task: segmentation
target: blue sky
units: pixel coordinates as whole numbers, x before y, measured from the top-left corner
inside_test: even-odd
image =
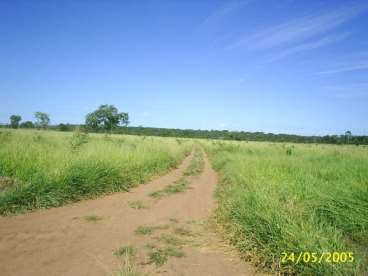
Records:
[[[368,134],[368,1],[304,1],[280,0],[210,1],[200,0],[103,1],[81,0],[64,1],[0,0],[0,122],[5,123],[11,114],[20,114],[24,120],[33,120],[34,111],[49,112],[52,123],[82,123],[86,114],[101,104],[113,104],[123,111],[129,112],[131,125],[202,129],[220,129],[305,134],[309,135],[340,134],[349,129],[355,134]]]

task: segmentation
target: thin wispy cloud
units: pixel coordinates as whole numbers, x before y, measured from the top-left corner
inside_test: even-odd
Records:
[[[285,23],[264,29],[251,35],[247,35],[240,38],[236,41],[226,47],[228,49],[234,49],[240,47],[246,47],[250,49],[265,49],[303,41],[325,33],[334,29],[351,20],[361,14],[368,11],[368,4],[362,5],[344,6],[334,10],[320,14],[306,16],[300,19],[295,19]]]
[[[362,83],[351,83],[339,85],[328,86],[323,89],[327,91],[335,98],[342,99],[358,99],[367,98],[368,96],[368,85],[367,81]]]
[[[144,111],[142,115],[144,116],[142,117],[149,117],[151,115],[150,112],[146,111]]]
[[[222,5],[212,12],[202,23],[202,25],[209,25],[217,23],[227,17],[233,12],[237,10],[243,6],[249,3],[254,0],[250,0],[246,1],[232,1],[225,3],[227,4]]]
[[[335,35],[327,36],[321,39],[311,42],[307,42],[294,47],[289,48],[283,51],[277,53],[273,55],[268,58],[267,62],[272,62],[280,60],[294,54],[302,53],[303,52],[320,48],[343,40],[347,38],[350,34],[351,33],[344,33]]]
[[[325,67],[324,69],[321,69],[317,72],[313,75],[326,75],[342,73],[351,72],[355,71],[368,70],[368,51],[363,50],[358,52],[352,52],[342,56],[337,56],[331,61],[330,65]]]
[[[363,60],[359,61],[354,61],[346,64],[342,64],[332,69],[327,70],[318,72],[317,74],[320,75],[324,75],[340,73],[347,72],[355,71],[360,70],[368,70],[368,60]]]

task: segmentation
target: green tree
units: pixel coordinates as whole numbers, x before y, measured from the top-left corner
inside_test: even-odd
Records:
[[[19,127],[19,124],[22,119],[20,115],[11,115],[10,118],[10,125],[12,128],[16,128],[15,129]]]
[[[345,132],[345,141],[348,145],[349,144],[351,140],[352,134],[350,130],[349,130]]]
[[[85,123],[87,127],[94,130],[103,129],[106,131],[110,131],[120,125],[128,126],[129,122],[129,118],[128,113],[123,112],[119,113],[118,109],[112,105],[101,105],[98,109],[91,113],[87,114]]]
[[[36,121],[35,125],[39,128],[43,128],[45,129],[48,125],[50,121],[49,115],[47,113],[41,112],[36,112],[35,115]]]
[[[66,124],[61,123],[58,125],[58,129],[61,131],[68,131],[69,130],[69,126]]]
[[[20,125],[21,128],[34,128],[34,126],[33,122],[29,121],[24,121],[26,122],[22,122]]]

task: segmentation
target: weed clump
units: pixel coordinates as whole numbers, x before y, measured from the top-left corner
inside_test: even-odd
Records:
[[[194,234],[191,231],[185,228],[182,227],[178,227],[174,229],[174,233],[181,236],[191,236]]]
[[[166,225],[159,225],[157,226],[139,226],[135,231],[136,234],[139,235],[150,235],[156,230],[163,230],[168,228],[170,226]]]
[[[10,188],[16,185],[17,183],[17,182],[14,178],[8,177],[0,176],[0,192],[5,189]]]
[[[184,244],[184,242],[180,239],[173,235],[165,234],[163,234],[157,238],[157,240],[166,244],[174,246],[180,246]]]
[[[153,231],[152,227],[144,226],[139,226],[135,231],[136,234],[139,235],[150,235],[154,232]]]
[[[190,188],[189,186],[189,182],[187,179],[183,178],[181,178],[173,184],[167,185],[164,189],[152,192],[148,195],[154,198],[162,198],[162,197],[174,194],[183,192]]]
[[[118,270],[114,271],[112,275],[115,276],[140,276],[144,275],[140,273],[136,265],[132,262],[131,258],[133,257],[128,254],[126,254],[121,257],[123,257],[123,261]]]
[[[133,201],[128,203],[131,208],[136,209],[146,209],[149,207],[147,206],[141,201]]]
[[[103,220],[103,218],[95,215],[88,215],[83,217],[85,221],[93,223],[96,223],[102,220]]]
[[[169,247],[161,248],[154,248],[152,252],[149,253],[149,263],[151,264],[155,264],[157,268],[163,265],[167,262],[169,257],[175,257],[179,258],[185,256],[185,253],[181,250],[174,247],[168,246]]]
[[[114,249],[113,255],[118,257],[125,256],[133,256],[135,255],[137,251],[135,247],[131,245],[126,245],[128,246],[122,246],[115,250]]]
[[[33,136],[33,141],[36,142],[41,142],[43,140],[41,135],[37,134],[38,135]]]
[[[83,132],[78,128],[77,128],[73,133],[72,137],[70,141],[70,144],[72,151],[76,151],[84,144],[88,143],[88,134]]]
[[[196,148],[193,159],[191,161],[188,167],[184,173],[184,176],[194,176],[200,174],[203,170],[204,166],[203,153],[201,149],[200,148]]]
[[[149,263],[154,264],[158,267],[161,266],[167,262],[168,258],[167,254],[163,254],[165,253],[161,251],[154,251],[149,254]]]

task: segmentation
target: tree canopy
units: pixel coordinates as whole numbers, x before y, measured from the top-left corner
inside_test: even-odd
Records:
[[[118,110],[115,106],[111,105],[100,105],[96,111],[86,114],[86,121],[85,123],[88,128],[95,130],[102,129],[106,131],[110,131],[115,128],[116,128],[120,125],[127,126],[129,123],[129,118],[128,113],[120,112],[120,114]]]
[[[24,121],[26,122],[22,122],[20,125],[21,128],[34,128],[34,126],[33,122],[29,121]]]
[[[11,115],[10,118],[10,126],[13,128],[18,128],[19,126],[19,124],[22,119],[23,118],[19,115]]]
[[[50,118],[48,114],[43,112],[36,112],[35,115],[36,121],[35,125],[40,128],[46,128],[48,125],[50,121]]]

